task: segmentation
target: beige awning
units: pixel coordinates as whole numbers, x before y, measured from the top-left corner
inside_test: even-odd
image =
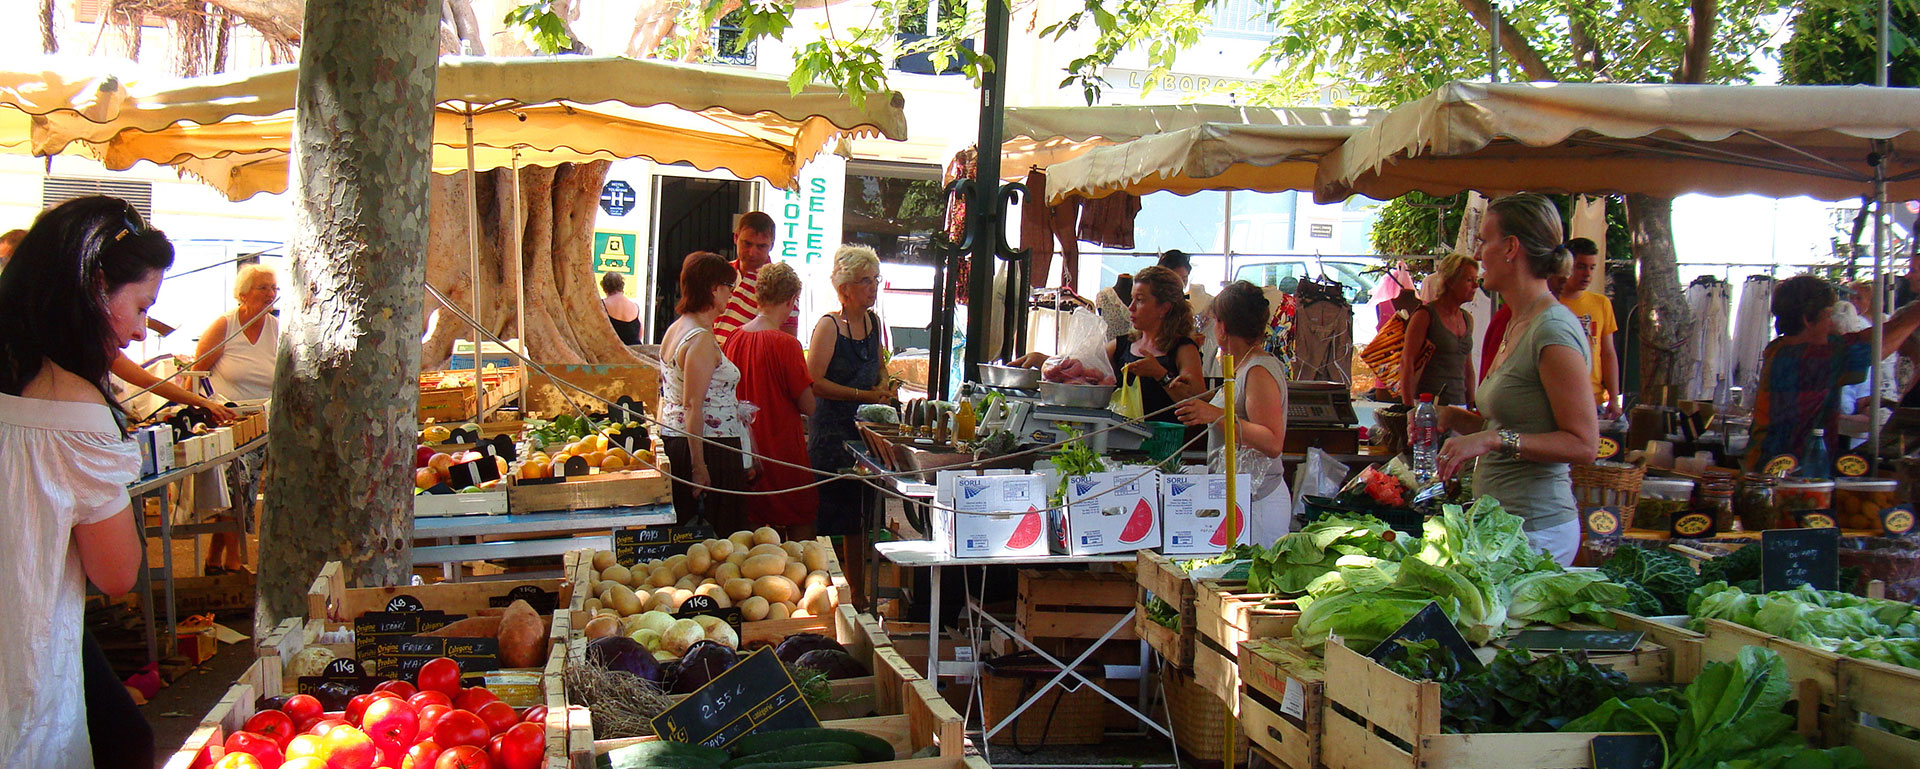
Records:
[[[45,116],[60,114],[70,119],[106,120],[119,113],[134,92],[140,92],[143,81],[151,89],[155,84],[164,85],[178,81],[168,78],[142,75],[134,64],[101,58],[64,55],[31,55],[0,60],[0,152],[27,154],[35,149],[32,142],[34,126],[45,121]]]
[[[1277,125],[1209,123],[1093,149],[1049,168],[1047,191],[1050,204],[1071,196],[1096,198],[1119,192],[1142,195],[1163,190],[1184,195],[1206,190],[1240,190],[1266,192],[1313,189],[1319,160],[1365,127],[1370,113],[1364,110],[1325,109],[1311,111],[1289,110],[1290,116],[1311,122]]]
[[[790,185],[801,166],[843,136],[904,139],[907,128],[900,98],[874,97],[858,109],[835,89],[811,86],[792,94],[785,79],[741,70],[621,58],[563,56],[522,58],[447,57],[439,64],[433,170],[444,174],[466,169],[466,119],[472,117],[476,169],[641,157],[664,163],[686,163],[705,170],[723,168],[743,178],[763,177],[780,186]],[[45,153],[81,141],[110,168],[122,169],[142,160],[177,166],[237,199],[287,188],[286,150],[291,140],[295,67],[277,67],[246,76],[197,79],[128,100],[104,123],[73,118],[49,120],[36,136],[36,147]]]
[[[1920,90],[1848,86],[1752,86],[1535,83],[1521,84],[1452,83],[1424,98],[1391,111],[1373,127],[1354,136],[1324,160],[1315,197],[1329,203],[1356,193],[1383,200],[1416,190],[1446,196],[1463,190],[1583,193],[1637,193],[1668,197],[1682,194],[1795,196],[1837,200],[1870,194],[1872,139],[1892,140],[1887,170],[1891,198],[1910,199],[1920,195]]]
[[[1216,105],[1104,105],[1068,107],[1010,107],[1005,111],[1002,152],[1003,175],[1009,179],[1021,178],[1033,167],[1048,168],[1094,149],[1151,135],[1181,130],[1208,123],[1230,123],[1259,125],[1311,123],[1322,110],[1314,108],[1277,108]]]

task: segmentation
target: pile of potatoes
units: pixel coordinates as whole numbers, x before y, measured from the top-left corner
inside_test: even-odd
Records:
[[[724,539],[710,539],[690,546],[687,553],[628,567],[618,565],[612,551],[598,551],[593,555],[585,609],[590,613],[626,617],[653,611],[674,612],[688,598],[699,594],[713,599],[721,608],[738,607],[746,621],[773,620],[829,616],[836,604],[828,567],[832,559],[828,548],[816,541],[781,542],[779,534],[768,526],[752,531],[738,531]]]

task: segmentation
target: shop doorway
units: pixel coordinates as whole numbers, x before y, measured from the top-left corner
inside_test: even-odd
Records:
[[[657,345],[677,316],[674,310],[679,298],[678,279],[686,255],[698,251],[712,251],[732,259],[731,231],[735,217],[751,210],[753,185],[745,181],[667,176],[655,176],[655,205],[653,289],[650,338]]]

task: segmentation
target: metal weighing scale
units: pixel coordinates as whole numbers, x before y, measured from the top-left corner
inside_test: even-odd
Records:
[[[1003,407],[986,416],[981,425],[983,430],[1006,429],[1015,434],[1021,443],[1046,445],[1061,442],[1074,437],[1068,426],[1084,434],[1120,425],[1115,429],[1093,435],[1089,444],[1096,452],[1104,454],[1109,450],[1139,450],[1152,435],[1152,430],[1143,424],[1131,424],[1109,409],[1049,405],[1041,402],[1037,391],[967,383],[963,388],[963,398],[989,392],[998,392],[1005,396]]]
[[[1288,382],[1288,421],[1284,451],[1288,453],[1304,453],[1308,447],[1316,447],[1333,454],[1356,454],[1359,449],[1357,417],[1347,385],[1337,382],[1311,381]]]

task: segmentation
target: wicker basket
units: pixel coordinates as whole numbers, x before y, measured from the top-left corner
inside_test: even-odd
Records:
[[[1059,744],[1078,745],[1099,744],[1105,740],[1106,718],[1103,698],[1090,687],[1082,685],[1070,692],[1064,689],[1078,682],[1069,677],[1060,685],[1050,689],[1020,715],[1013,726],[999,731],[991,740],[993,744],[1010,744],[1016,747],[1034,747]],[[1030,660],[987,661],[983,677],[984,721],[990,729],[1034,693],[1039,685],[1045,684],[1059,669],[1046,665],[1035,656]],[[1081,672],[1097,682],[1100,667],[1091,665],[1080,668]]]
[[[1160,671],[1170,723],[1178,748],[1194,760],[1202,762],[1223,762],[1222,750],[1228,714],[1222,693],[1215,693],[1198,684],[1193,674],[1164,665]],[[1247,738],[1236,723],[1234,738],[1234,755],[1243,758],[1249,749]],[[1229,692],[1224,695],[1238,697],[1238,692]]]
[[[1634,513],[1645,469],[1644,463],[1625,464],[1596,462],[1588,465],[1575,465],[1570,469],[1576,505],[1582,508],[1606,506],[1618,509],[1621,517],[1620,530],[1624,532],[1633,526]]]

